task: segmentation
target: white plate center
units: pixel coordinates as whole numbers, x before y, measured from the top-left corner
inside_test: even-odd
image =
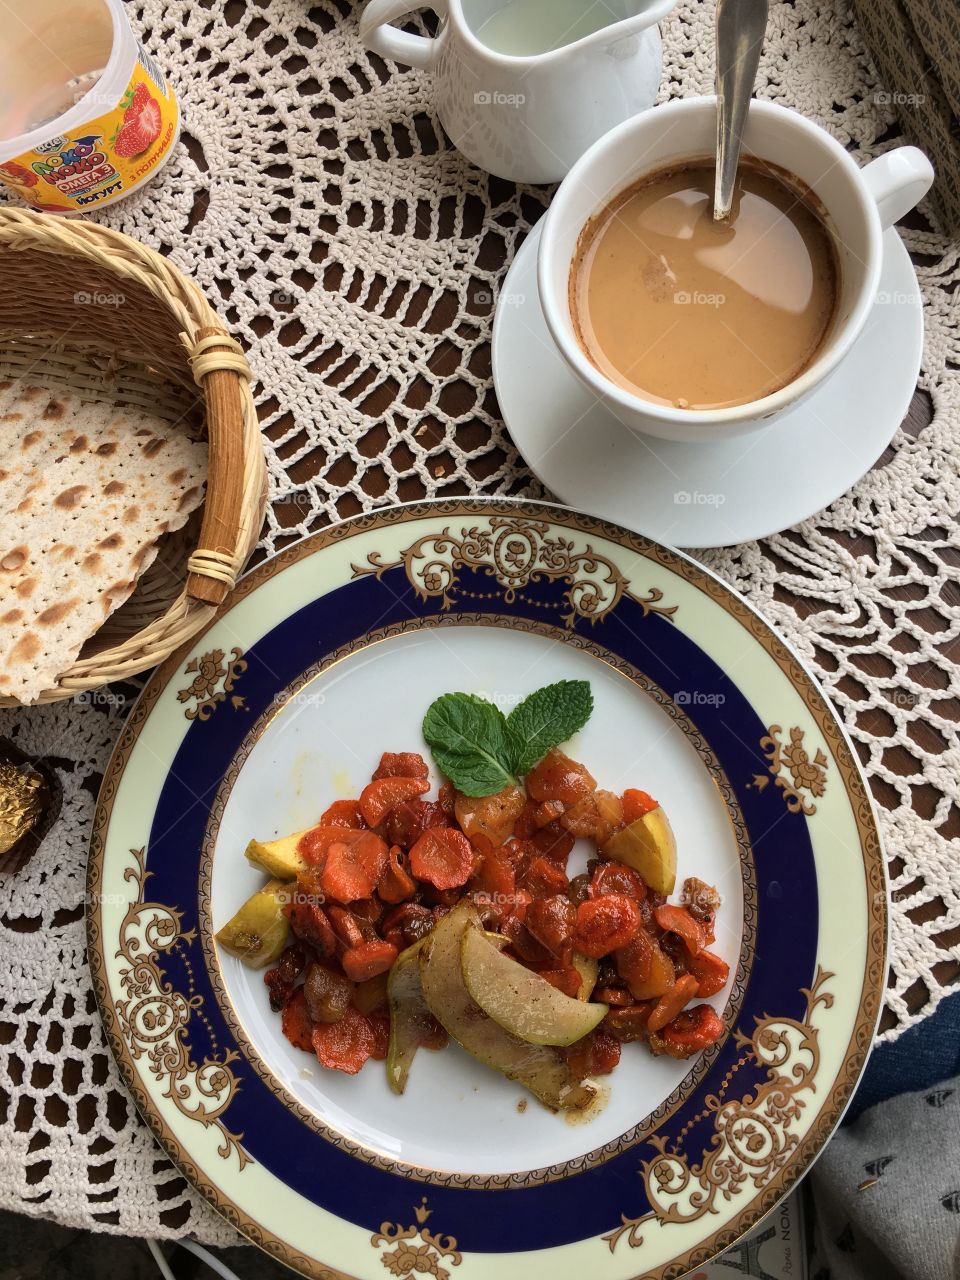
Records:
[[[226,805],[214,853],[211,902],[214,927],[218,929],[265,880],[242,856],[249,838],[272,838],[312,824],[333,799],[356,796],[369,779],[383,750],[426,750],[419,730],[423,715],[433,698],[452,690],[484,694],[507,709],[536,688],[560,679],[589,679],[596,703],[592,718],[568,750],[588,766],[601,787],[619,791],[631,786],[647,790],[663,804],[675,829],[679,850],[679,878],[695,875],[718,887],[723,897],[715,949],[735,968],[741,945],[743,900],[738,850],[725,807],[708,770],[679,727],[653,699],[598,657],[550,638],[504,628],[465,626],[426,629],[386,640],[345,659],[317,678],[273,719],[247,759]],[[383,1156],[430,1169],[471,1175],[512,1174],[573,1160],[618,1138],[659,1107],[695,1064],[653,1058],[642,1044],[624,1046],[620,1066],[603,1081],[611,1090],[605,1109],[588,1124],[573,1124],[546,1111],[518,1085],[510,1083],[453,1045],[440,1053],[419,1052],[402,1098],[388,1091],[383,1064],[370,1061],[355,1078],[329,1071],[283,1038],[279,1015],[271,1012],[261,974],[220,953],[227,993],[250,1041],[271,1073],[304,1107],[341,1134]],[[722,1009],[727,992],[711,1003]]]

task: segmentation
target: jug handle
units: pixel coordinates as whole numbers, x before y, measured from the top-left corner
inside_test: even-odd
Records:
[[[393,20],[428,5],[414,0],[369,0],[360,20],[360,38],[364,45],[384,57],[413,67],[430,70],[435,60],[437,40],[402,31],[391,25]],[[447,8],[446,0],[429,0],[429,7],[443,17]]]

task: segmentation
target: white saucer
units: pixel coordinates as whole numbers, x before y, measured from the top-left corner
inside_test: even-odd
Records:
[[[701,549],[761,538],[799,523],[834,501],[871,468],[901,424],[916,388],[922,350],[923,322],[919,285],[912,263],[895,229],[886,231],[879,297],[862,334],[832,378],[802,403],[759,432],[708,445],[639,438],[618,421],[571,372],[550,338],[539,304],[536,275],[539,225],[522,245],[501,289],[493,332],[493,377],[502,414],[518,451],[546,487],[567,505],[622,524],[665,544]]]

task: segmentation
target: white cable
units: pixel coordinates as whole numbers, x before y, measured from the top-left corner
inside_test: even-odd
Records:
[[[165,1280],[176,1280],[166,1261],[164,1256],[157,1242],[152,1239],[147,1239],[146,1244],[154,1259],[161,1273]]]
[[[192,1253],[203,1261],[208,1267],[225,1280],[240,1280],[235,1272],[230,1269],[205,1248],[187,1239],[177,1241],[180,1247]]]
[[[187,1239],[175,1241],[178,1246],[196,1255],[208,1267],[224,1280],[239,1280],[239,1276],[221,1262],[205,1248]],[[176,1280],[157,1242],[149,1238],[146,1243],[162,1275],[164,1280]]]

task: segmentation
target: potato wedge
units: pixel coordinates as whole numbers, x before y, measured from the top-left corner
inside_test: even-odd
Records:
[[[611,836],[602,847],[602,856],[624,863],[637,871],[650,889],[668,895],[672,894],[676,886],[677,850],[675,837],[665,812],[659,806]]]
[[[582,1110],[596,1097],[596,1090],[587,1082],[580,1084],[573,1081],[564,1058],[551,1047],[526,1043],[503,1029],[477,1006],[464,985],[460,961],[461,938],[466,928],[481,930],[480,920],[473,903],[462,902],[439,922],[428,937],[419,962],[424,999],[435,1017],[464,1048],[480,1061],[509,1078],[520,1082],[546,1106],[555,1110]]]
[[[290,835],[269,841],[250,840],[245,852],[246,859],[272,876],[285,880],[294,880],[306,865],[297,848],[300,840],[309,828]]]
[[[262,968],[276,960],[286,946],[290,933],[289,922],[280,910],[296,886],[275,878],[248,899],[230,921],[217,932],[216,941],[250,968]]]
[[[565,1046],[581,1039],[597,1026],[608,1011],[608,1005],[581,1001],[564,993],[514,959],[504,954],[476,929],[468,927],[462,931],[460,958],[464,985],[475,1003],[499,1025],[528,1044]]]

